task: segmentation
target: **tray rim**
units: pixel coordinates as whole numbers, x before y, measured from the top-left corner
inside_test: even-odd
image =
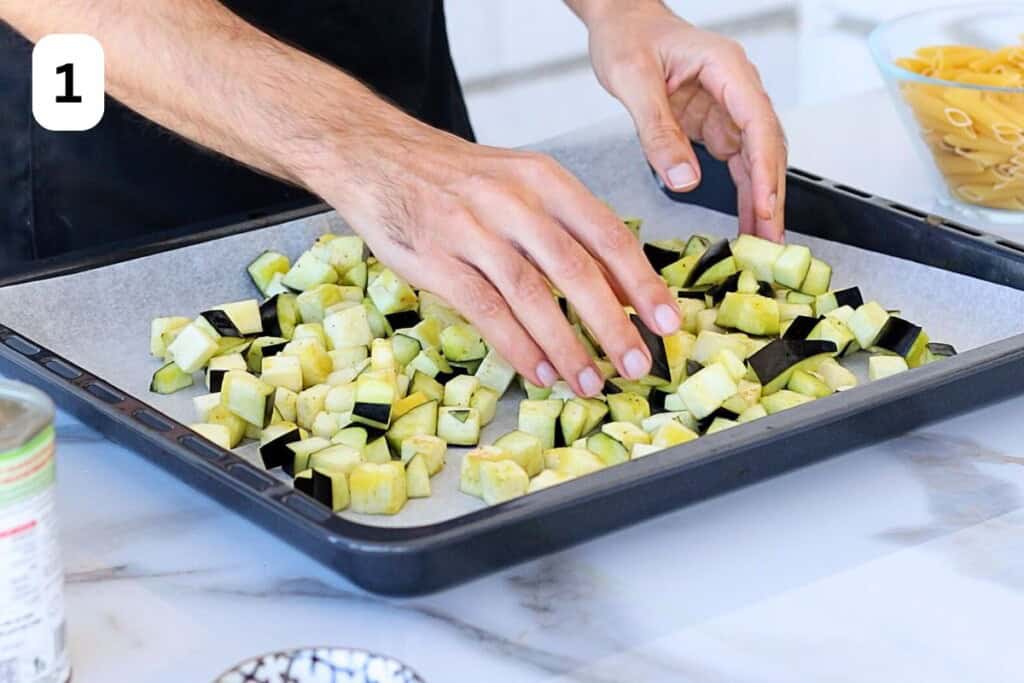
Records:
[[[461,544],[569,510],[576,510],[667,479],[724,463],[754,447],[786,442],[864,413],[933,392],[949,384],[1011,366],[1024,372],[1024,333],[966,351],[956,357],[844,393],[758,420],[744,429],[723,432],[628,463],[628,467],[610,468],[534,494],[431,524],[403,527],[385,527],[344,519],[308,497],[264,473],[264,488],[247,485],[235,472],[261,471],[229,450],[219,448],[139,398],[112,385],[0,322],[0,369],[47,384],[64,409],[105,421],[100,425],[84,420],[112,439],[124,443],[182,479],[212,495],[247,516],[257,509],[278,519],[276,524],[261,516],[263,525],[366,588],[388,594],[413,594],[423,592],[406,579],[369,581],[353,558],[373,558],[372,566],[395,566],[395,562]],[[787,181],[882,207],[921,228],[944,228],[955,241],[970,240],[982,243],[984,249],[1018,262],[1021,268],[1015,288],[1024,290],[1024,248],[992,235],[874,197],[798,169],[791,169]],[[0,286],[63,275],[265,227],[329,210],[325,204],[312,205],[152,245],[145,253],[132,252],[114,260],[68,262],[64,267],[20,274]],[[572,538],[555,540],[543,553],[643,520],[654,514],[722,491],[718,489],[646,514],[633,515]],[[537,554],[526,551],[464,572],[452,581],[436,576],[425,582],[427,592]],[[97,384],[115,390],[123,399],[111,405],[89,393],[89,387]],[[47,367],[55,359],[82,372],[69,381]],[[155,429],[137,417],[144,410],[171,425],[167,432]],[[211,457],[203,457],[180,442],[184,436],[203,443]],[[10,344],[18,337],[39,350],[24,354]],[[1023,384],[1003,390],[1003,396],[1024,392]],[[859,444],[839,446],[821,457],[829,457]],[[665,191],[673,199],[691,201],[694,195],[680,197]],[[291,533],[296,526],[306,538]],[[328,548],[312,546],[327,541]],[[980,403],[996,399],[986,395]]]

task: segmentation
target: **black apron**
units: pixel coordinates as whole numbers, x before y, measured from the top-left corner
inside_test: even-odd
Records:
[[[112,248],[166,237],[171,229],[260,213],[286,204],[314,200],[301,190],[256,173],[220,155],[196,147],[108,98],[103,121],[91,131],[53,133],[39,127],[31,116],[30,82],[31,44],[0,21],[0,221],[0,276],[25,269],[31,261],[102,246]],[[222,0],[223,4],[267,32],[345,70],[406,111],[432,125],[472,140],[472,131],[449,51],[442,0]]]

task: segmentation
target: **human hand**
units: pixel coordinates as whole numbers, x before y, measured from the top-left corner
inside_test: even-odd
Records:
[[[715,158],[726,161],[738,191],[740,231],[775,240],[783,239],[787,151],[784,134],[757,72],[737,42],[697,28],[674,15],[660,1],[610,2],[576,0],[574,5],[590,30],[590,50],[595,71],[602,85],[626,106],[634,121],[647,158],[669,188],[678,191],[689,191],[700,183],[700,167],[689,140],[702,141]]]
[[[650,372],[651,355],[623,310],[622,301],[632,305],[649,328],[664,335],[676,332],[681,323],[676,301],[643,255],[640,243],[611,210],[551,158],[535,153],[498,149],[469,143],[403,116],[380,122],[375,132],[337,143],[337,152],[327,152],[334,161],[309,181],[310,187],[337,208],[381,260],[414,285],[442,296],[480,330],[497,351],[533,384],[549,386],[561,375],[579,396],[600,393],[605,380],[568,323],[551,292],[548,281],[566,296],[622,376],[636,379]]]

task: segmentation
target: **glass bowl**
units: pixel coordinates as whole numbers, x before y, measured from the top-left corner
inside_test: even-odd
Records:
[[[1018,3],[965,6],[926,10],[880,24],[869,37],[870,49],[895,103],[932,175],[940,201],[998,222],[1024,222],[1024,5]]]

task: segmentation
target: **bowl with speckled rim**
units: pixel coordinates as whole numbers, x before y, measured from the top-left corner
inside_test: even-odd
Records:
[[[215,678],[213,683],[425,683],[423,679],[405,664],[387,656],[354,649],[335,647],[307,647],[268,653],[245,660]]]

